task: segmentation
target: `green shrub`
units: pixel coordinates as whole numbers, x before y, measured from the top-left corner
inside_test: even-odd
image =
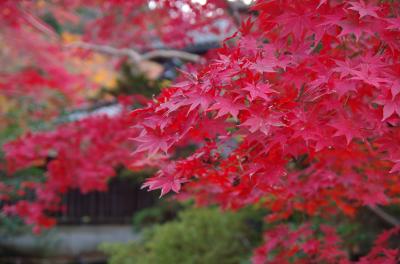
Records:
[[[222,212],[215,208],[200,208],[196,209],[191,209],[180,212],[177,220],[169,222],[165,224],[156,226],[144,232],[142,240],[138,242],[131,242],[127,244],[103,244],[100,248],[110,256],[109,264],[167,264],[176,263],[201,264],[205,263],[210,264],[218,264],[222,263],[227,264],[244,263],[249,257],[254,246],[258,241],[258,237],[256,237],[254,228],[248,225],[246,218],[247,214],[243,213]]]
[[[173,201],[159,200],[157,204],[151,207],[143,209],[135,214],[132,221],[133,227],[135,231],[143,230],[145,228],[153,226],[157,224],[162,224],[168,221],[170,221],[176,218],[179,211],[183,209],[184,205]]]

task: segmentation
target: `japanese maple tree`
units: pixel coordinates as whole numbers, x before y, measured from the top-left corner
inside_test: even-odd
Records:
[[[150,190],[161,189],[161,196],[173,191],[178,199],[194,199],[198,205],[216,204],[229,210],[256,204],[270,210],[265,220],[272,226],[265,233],[265,243],[254,251],[253,263],[350,263],[344,244],[331,222],[338,217],[352,218],[363,206],[375,210],[381,205],[397,205],[399,201],[400,144],[400,5],[399,1],[283,0],[259,0],[251,8],[252,16],[242,22],[236,33],[226,39],[206,63],[188,67],[182,73],[179,81],[148,102],[146,106],[128,113],[128,108],[115,118],[93,118],[59,127],[56,131],[27,135],[5,146],[7,165],[11,171],[29,167],[53,151],[57,157],[47,164],[47,181],[39,184],[27,182],[21,188],[34,188],[39,200],[33,202],[22,200],[6,208],[7,213],[16,214],[39,227],[54,224],[45,212],[59,209],[60,194],[73,186],[87,191],[105,188],[107,179],[113,176],[115,166],[122,164],[131,168],[156,167],[160,170],[143,184]],[[89,48],[128,57],[135,62],[142,60],[147,48],[154,49],[152,40],[156,38],[169,48],[178,48],[191,40],[190,34],[180,35],[190,30],[213,30],[211,19],[227,15],[225,1],[206,1],[205,5],[190,1],[150,1],[153,9],[146,8],[147,1],[93,1],[62,1],[63,9],[58,4],[50,5],[61,19],[74,20],[66,11],[82,6],[92,7],[101,2],[100,11],[106,14],[93,21],[78,48]],[[400,230],[396,228],[382,233],[369,254],[357,263],[398,263],[399,251],[389,247],[389,239]],[[29,22],[31,27],[46,31],[29,13],[18,16],[7,14],[33,8],[30,4],[21,7],[10,1],[4,1],[9,11],[1,14],[11,34],[21,29],[21,21]],[[63,91],[76,103],[80,102],[72,88],[45,79],[71,75],[52,74],[52,69],[45,68],[45,75],[17,73]],[[192,143],[198,148],[187,157],[177,158],[176,149]],[[16,190],[1,183],[0,190],[6,198]],[[305,219],[296,226],[290,220],[299,213]],[[42,54],[50,53],[50,40],[39,42],[46,46]],[[66,55],[59,45],[53,44],[56,54]],[[14,92],[12,73],[5,79]],[[135,53],[126,49],[130,42],[135,42]],[[84,81],[81,76],[74,76],[69,83]],[[116,14],[122,14],[123,23],[119,23]],[[135,23],[138,27],[129,32],[131,23]],[[137,39],[137,32],[148,35]],[[163,19],[154,21],[154,13]],[[103,43],[113,44],[105,50]],[[137,7],[144,6],[148,13]],[[96,142],[90,146],[84,142]],[[30,87],[28,82],[22,87]]]
[[[183,159],[172,159],[160,168],[159,172],[144,184],[151,190],[160,188],[162,195],[170,191],[179,192],[182,199],[192,197],[201,205],[216,203],[226,208],[237,208],[256,203],[261,204],[271,211],[266,220],[272,223],[281,223],[265,233],[265,244],[255,251],[254,263],[348,263],[346,253],[340,247],[340,239],[333,228],[325,225],[312,226],[312,218],[332,219],[341,214],[351,217],[363,206],[374,208],[378,205],[397,204],[399,195],[399,130],[400,112],[398,104],[400,84],[399,73],[399,20],[400,6],[398,1],[298,1],[272,0],[257,2],[251,9],[258,14],[256,18],[244,21],[239,30],[218,51],[218,57],[196,70],[185,73],[185,80],[175,85],[142,110],[134,111],[132,115],[136,120],[143,120],[135,126],[143,131],[135,140],[140,143],[136,153],[146,152],[150,156],[161,152],[166,155],[182,142],[193,141],[200,147],[191,155]],[[384,249],[383,244],[391,235],[386,234],[368,256],[361,259],[359,263],[398,263],[398,250]],[[294,230],[286,220],[300,212],[308,220]]]

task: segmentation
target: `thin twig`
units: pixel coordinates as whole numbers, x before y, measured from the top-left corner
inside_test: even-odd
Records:
[[[393,216],[389,214],[379,207],[377,206],[372,206],[370,205],[366,207],[376,215],[386,222],[390,224],[395,227],[400,225],[400,220],[397,219]]]
[[[21,8],[20,9],[20,10],[24,15],[27,22],[34,28],[39,31],[44,33],[44,34],[49,36],[55,39],[58,39],[58,35],[49,27],[43,23],[37,18],[33,15]]]

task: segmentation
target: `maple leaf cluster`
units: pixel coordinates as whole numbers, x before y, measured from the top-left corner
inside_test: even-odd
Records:
[[[399,26],[400,4],[395,1],[362,1],[272,0],[257,2],[253,7],[257,19],[244,21],[241,27],[218,51],[219,57],[197,70],[185,73],[186,80],[175,85],[144,109],[133,112],[134,119],[143,120],[135,125],[142,133],[135,139],[139,145],[135,153],[164,153],[168,158],[170,152],[184,142],[193,142],[200,147],[189,157],[162,163],[160,171],[144,184],[151,190],[160,188],[162,196],[170,191],[178,192],[181,198],[192,197],[201,205],[218,204],[226,208],[238,208],[257,203],[267,207],[271,212],[266,219],[271,222],[284,221],[297,212],[313,217],[329,218],[341,214],[352,217],[361,206],[398,204],[400,160],[399,143],[400,99]],[[321,228],[327,242],[308,238],[316,235],[307,225],[291,233],[289,226],[284,225],[265,234],[266,244],[257,251],[254,263],[288,263],[294,255],[302,254],[304,263],[315,261],[333,263],[347,263],[346,255],[340,249],[340,241],[331,229]],[[397,250],[368,256],[368,263],[395,263]],[[268,254],[277,250],[281,253]]]
[[[55,224],[55,219],[48,214],[62,209],[61,198],[68,190],[77,189],[84,193],[92,191],[106,191],[109,178],[116,176],[116,169],[123,166],[128,167],[131,162],[131,150],[133,146],[129,139],[137,133],[131,128],[131,120],[125,110],[116,116],[110,117],[100,115],[61,125],[52,131],[35,133],[30,133],[19,139],[10,142],[4,145],[4,149],[9,173],[33,167],[45,167],[46,171],[44,180],[23,181],[20,185],[8,185],[3,183],[0,188],[0,194],[3,201],[11,201],[3,209],[7,214],[18,216],[28,224],[33,226],[37,233],[42,228],[48,228]]]

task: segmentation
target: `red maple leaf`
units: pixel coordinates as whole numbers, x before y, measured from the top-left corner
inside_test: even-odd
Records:
[[[148,192],[157,189],[161,189],[161,192],[160,197],[164,196],[166,194],[172,190],[176,193],[179,193],[181,186],[182,183],[187,182],[187,180],[182,178],[179,178],[174,164],[169,164],[157,173],[154,177],[147,179],[145,183],[143,184],[141,188],[148,188]]]
[[[284,124],[280,121],[279,117],[274,116],[269,114],[268,118],[264,118],[254,115],[250,116],[246,121],[241,124],[241,126],[248,127],[249,131],[253,133],[259,130],[260,131],[266,135],[268,135],[271,127],[273,126],[278,127],[284,126]]]
[[[278,93],[278,92],[272,89],[270,84],[268,83],[262,83],[258,82],[260,83],[248,83],[244,86],[243,90],[248,91],[250,94],[250,100],[252,101],[256,99],[256,98],[260,98],[263,99],[268,102],[271,100],[270,96],[267,95],[273,93]]]
[[[228,99],[222,97],[218,97],[216,98],[215,99],[216,103],[211,106],[208,110],[218,110],[218,112],[216,118],[221,117],[227,114],[229,114],[235,118],[237,118],[238,115],[240,110],[243,110],[247,108],[242,104],[233,102]]]
[[[340,115],[340,117],[332,121],[332,122],[331,126],[335,128],[336,130],[335,134],[332,136],[345,136],[347,144],[349,145],[353,138],[357,137],[361,137],[360,130],[350,118],[345,118],[344,116]]]
[[[168,141],[171,137],[164,138],[166,137],[159,136],[154,133],[151,133],[143,129],[139,136],[133,139],[141,144],[138,147],[135,152],[138,152],[147,151],[151,154],[155,154],[156,153],[160,150],[166,153],[168,151],[170,144]]]
[[[351,7],[347,8],[358,12],[360,16],[360,18],[363,18],[365,16],[370,16],[378,18],[377,11],[380,9],[376,6],[367,4],[362,0],[358,1],[360,2],[350,2]]]

